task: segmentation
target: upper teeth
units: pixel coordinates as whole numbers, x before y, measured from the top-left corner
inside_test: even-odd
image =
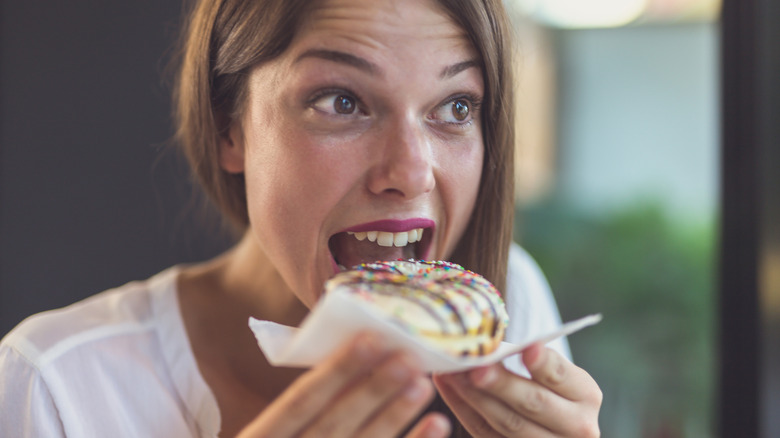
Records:
[[[396,233],[379,231],[357,232],[347,232],[351,235],[361,241],[367,238],[369,241],[374,242],[381,246],[388,247],[394,246],[399,247],[404,247],[409,243],[413,243],[421,240],[423,235],[423,227],[405,232],[400,232]]]

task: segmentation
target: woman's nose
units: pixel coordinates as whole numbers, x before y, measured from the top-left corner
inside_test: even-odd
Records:
[[[375,194],[390,194],[399,196],[405,199],[411,199],[432,191],[435,185],[432,150],[432,146],[424,131],[425,127],[412,117],[388,125],[384,131],[381,142],[382,147],[378,151],[378,159],[370,172],[368,185],[371,192]]]

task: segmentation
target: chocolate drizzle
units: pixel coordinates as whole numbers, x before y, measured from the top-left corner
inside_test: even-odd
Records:
[[[439,328],[439,334],[432,332],[425,335],[434,339],[451,338],[444,344],[455,341],[459,344],[462,336],[479,335],[483,340],[465,350],[457,350],[452,353],[467,356],[482,355],[492,351],[500,342],[507,319],[500,296],[492,284],[482,277],[452,262],[409,261],[377,262],[361,265],[350,271],[342,272],[329,281],[325,288],[329,290],[338,286],[344,286],[372,302],[371,295],[393,297],[398,297],[423,310]],[[417,323],[399,314],[394,314],[409,330],[416,331]],[[490,332],[490,339],[482,338]],[[387,308],[389,314],[395,311],[391,308]]]

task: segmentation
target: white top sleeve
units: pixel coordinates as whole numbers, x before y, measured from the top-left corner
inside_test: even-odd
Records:
[[[526,339],[531,339],[554,330],[561,326],[561,319],[550,287],[539,266],[527,252],[519,246],[513,243],[510,248],[506,291],[505,296],[510,321],[506,337],[507,342],[516,343]],[[547,346],[562,354],[565,358],[571,359],[571,355],[566,337],[550,342]],[[503,362],[507,367],[520,374],[528,376],[527,371],[520,361],[516,356],[511,356]]]
[[[180,318],[175,288],[176,270],[169,270],[147,281],[134,283],[101,293],[67,307],[35,315],[25,320],[0,341],[0,436],[5,437],[216,437],[219,430],[219,413],[216,401],[200,375]]]
[[[0,426],[3,436],[14,437],[64,437],[65,435],[57,409],[47,386],[37,369],[17,351],[3,344],[0,348],[0,379]]]

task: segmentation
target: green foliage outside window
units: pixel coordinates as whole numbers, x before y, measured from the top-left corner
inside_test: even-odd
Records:
[[[551,282],[564,322],[592,313],[602,313],[605,319],[598,325],[570,337],[574,360],[593,375],[602,387],[604,399],[600,421],[604,437],[712,437],[712,424],[714,363],[714,314],[716,295],[714,291],[715,223],[692,224],[670,219],[658,203],[648,202],[598,217],[575,210],[561,202],[551,201],[545,204],[527,207],[518,212],[515,237],[537,260]]]

